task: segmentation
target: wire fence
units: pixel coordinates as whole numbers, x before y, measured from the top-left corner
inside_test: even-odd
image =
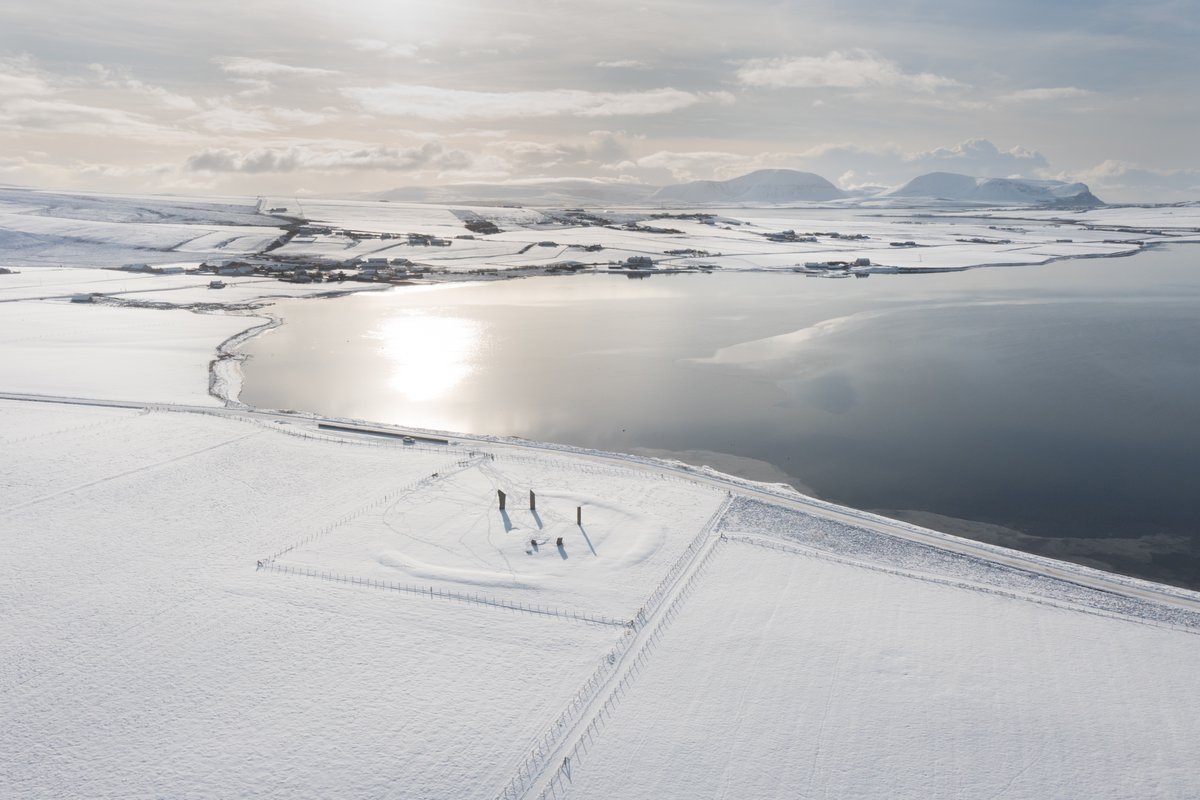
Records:
[[[633,618],[635,629],[645,624],[646,620],[655,613],[665,598],[673,582],[695,557],[706,541],[713,533],[732,503],[732,497],[728,495],[698,533],[672,565],[656,587],[646,599]]]
[[[695,592],[698,578],[702,575],[724,537],[719,537],[716,544],[704,554],[684,583],[672,596],[669,603],[657,619],[618,681],[611,688],[603,703],[597,703],[592,706],[595,711],[587,726],[579,733],[574,745],[537,796],[539,800],[550,798],[560,798],[572,780],[572,768],[586,757],[595,743],[596,736],[611,718],[616,708],[625,697],[632,685],[640,675],[650,657],[660,644],[663,634],[680,612],[683,602]],[[522,795],[512,795],[514,800]]]
[[[417,491],[438,481],[470,468],[482,460],[482,456],[478,455],[474,458],[460,459],[425,477],[389,492],[352,512],[263,558],[257,561],[259,567],[271,564],[280,557],[330,533],[338,528],[375,509],[388,504],[402,496]]]
[[[563,742],[597,700],[621,666],[641,631],[652,622],[659,627],[663,618],[654,616],[668,597],[675,597],[668,609],[677,603],[684,590],[695,580],[695,572],[678,594],[671,595],[669,591],[681,572],[692,563],[705,543],[714,531],[731,504],[732,498],[727,496],[685,550],[674,563],[628,625],[628,631],[601,660],[600,664],[522,761],[518,764],[516,772],[497,796],[497,800],[517,800],[525,795],[544,772],[550,757],[560,751]],[[642,644],[635,662],[639,670],[646,657],[646,645]],[[624,692],[629,680],[627,671],[613,690]],[[701,570],[716,547],[706,553],[696,568]],[[611,695],[601,710],[611,708]],[[650,636],[657,641],[658,627]],[[594,730],[594,719],[587,730]]]
[[[629,622],[594,613],[508,600],[475,593],[455,591],[430,585],[415,585],[350,575],[333,571],[276,563],[260,563],[257,569],[291,575],[297,575],[340,583],[408,594],[430,598],[505,609],[517,612],[622,628],[629,630]]]
[[[682,483],[689,482],[687,478],[663,471],[649,472],[643,469],[618,465],[597,464],[582,462],[576,459],[568,461],[570,472],[578,472],[591,475]],[[520,455],[504,452],[495,454],[496,460],[510,463],[529,464],[551,468],[557,467],[568,462],[562,459],[562,455],[551,450],[544,455]]]
[[[1047,583],[1032,589],[1027,585],[1023,588],[1000,583],[1001,578],[992,570],[985,575],[939,575],[932,572],[889,565],[886,560],[848,557],[804,545],[792,544],[758,536],[722,534],[727,540],[753,546],[845,565],[906,579],[1017,600],[1029,603],[1107,618],[1133,620],[1143,624],[1175,630],[1195,632],[1199,627],[1195,614],[1181,619],[1165,619],[1146,613],[1141,600],[1072,583],[1068,580],[1052,578],[1048,585],[1066,586],[1086,592],[1095,590],[1096,594],[1086,599],[1076,596],[1060,596],[1042,593]],[[961,554],[964,559],[979,565],[987,565],[986,560],[971,554]],[[1156,601],[1147,600],[1151,607],[1162,608]],[[1002,567],[1020,575],[1023,570]],[[1111,606],[1096,605],[1097,599]]]

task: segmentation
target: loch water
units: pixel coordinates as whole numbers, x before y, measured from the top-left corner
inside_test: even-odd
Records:
[[[933,528],[1164,582],[1200,587],[1200,246],[1176,245],[1128,257],[1069,260],[1039,266],[983,268],[964,272],[834,279],[779,272],[658,275],[639,280],[605,273],[398,288],[326,300],[284,301],[274,308],[286,324],[247,343],[242,400],[252,405],[453,431],[505,435],[677,459],[759,480],[785,482],[824,499],[913,521]]]

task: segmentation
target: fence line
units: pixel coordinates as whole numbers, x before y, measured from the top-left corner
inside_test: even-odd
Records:
[[[320,579],[330,581],[439,599],[506,609],[535,615],[546,616],[629,629],[629,622],[585,611],[564,610],[557,607],[545,606],[501,599],[481,594],[442,589],[432,585],[426,586],[407,584],[344,574],[333,571],[301,567],[277,563],[261,563],[257,569]]]
[[[732,504],[732,497],[728,494],[721,504],[669,569],[655,589],[647,598],[634,616],[634,624],[640,628],[661,604],[669,589],[671,584],[701,548],[704,542],[712,533]]]
[[[633,684],[661,640],[663,633],[678,616],[683,602],[695,592],[697,579],[701,576],[719,547],[714,545],[696,565],[696,569],[674,595],[662,615],[658,618],[648,638],[643,641],[642,645],[617,684],[613,686],[603,704],[596,706],[596,711],[588,725],[579,735],[573,747],[549,782],[538,795],[538,800],[559,797],[559,791],[565,791],[564,779],[570,783],[572,766],[590,753],[589,742],[594,746],[595,738]],[[717,544],[725,540],[725,536],[719,536]],[[513,795],[512,800],[522,795]]]
[[[278,558],[323,536],[365,514],[373,509],[386,504],[404,494],[408,494],[431,484],[435,481],[445,478],[469,468],[480,461],[483,456],[478,456],[474,459],[460,459],[454,462],[453,466],[443,467],[437,472],[394,490],[347,514],[333,522],[284,547],[272,554],[258,560],[259,567],[271,564]]]
[[[615,477],[635,477],[639,479],[649,479],[667,482],[691,482],[686,478],[663,471],[647,472],[632,466],[580,463],[578,459],[569,458],[569,456],[581,454],[568,451],[560,451],[547,448],[547,454],[531,455],[521,455],[505,452],[495,453],[496,460],[518,463],[531,464],[547,467],[555,467],[554,460],[566,460],[570,462],[570,471],[588,474]]]
[[[707,538],[713,533],[732,502],[732,497],[726,496],[722,503],[675,562],[629,623],[627,631],[613,648],[601,658],[600,664],[518,766],[515,774],[497,796],[497,800],[517,800],[526,794],[537,777],[541,775],[550,755],[558,750],[564,737],[569,733],[581,716],[597,699],[607,681],[629,651],[641,630],[654,619],[656,626],[662,626],[663,618],[653,618],[666,597],[673,581],[695,556]],[[714,546],[697,566],[697,570],[675,596],[672,607],[692,583],[712,554]],[[624,689],[627,684],[627,675],[619,685]],[[638,657],[644,661],[645,644]],[[651,637],[659,636],[657,627]]]

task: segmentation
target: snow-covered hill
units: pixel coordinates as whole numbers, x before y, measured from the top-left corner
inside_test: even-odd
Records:
[[[935,202],[966,202],[993,205],[1009,205],[1013,204],[1051,206],[1089,207],[1103,205],[1102,201],[1093,195],[1085,183],[1011,178],[977,178],[956,173],[934,172],[917,177],[897,189],[884,193],[884,197],[919,198]]]
[[[674,203],[691,205],[726,204],[769,204],[833,200],[847,197],[846,193],[824,178],[812,173],[783,169],[763,169],[727,181],[697,181],[664,187],[648,198],[653,203]]]
[[[1094,207],[1104,205],[1083,183],[1017,178],[979,178],[956,173],[938,172],[922,175],[897,188],[843,190],[819,174],[788,169],[762,169],[726,181],[704,180],[662,186],[636,183],[578,179],[527,181],[499,184],[478,183],[404,187],[362,198],[406,202],[452,204],[520,204],[532,206],[767,206],[798,203],[839,201],[839,205],[877,205],[880,201],[914,205],[966,204],[992,206]]]
[[[848,197],[847,193],[819,175],[787,169],[763,169],[726,181],[697,181],[660,187],[648,184],[578,179],[543,181],[526,181],[501,184],[476,183],[426,187],[404,187],[371,196],[393,201],[447,203],[521,203],[531,205],[708,205],[762,205],[833,200]]]

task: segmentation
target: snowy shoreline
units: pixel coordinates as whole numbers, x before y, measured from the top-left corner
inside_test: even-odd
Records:
[[[228,407],[250,407],[240,401],[243,375],[241,366],[249,356],[239,351],[240,346],[257,336],[284,324],[282,317],[270,313],[254,314],[237,314],[252,319],[259,319],[264,321],[231,336],[218,344],[215,357],[209,362],[209,394]]]

